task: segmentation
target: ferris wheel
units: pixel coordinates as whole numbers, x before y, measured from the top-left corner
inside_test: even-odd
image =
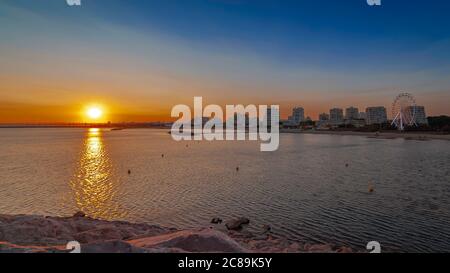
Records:
[[[400,93],[395,99],[392,105],[392,115],[394,118],[392,124],[402,131],[405,129],[405,126],[410,126],[417,125],[415,120],[416,118],[416,103],[414,98],[411,94],[407,93]]]

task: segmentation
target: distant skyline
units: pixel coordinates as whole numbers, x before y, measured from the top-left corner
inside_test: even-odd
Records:
[[[335,107],[344,109],[353,105],[363,111],[369,106],[384,106],[388,110],[396,95],[403,91],[413,94],[419,105],[425,106],[428,115],[450,115],[450,2],[443,0],[429,2],[421,0],[383,1],[381,7],[368,6],[365,0],[336,1],[332,0],[303,1],[235,0],[152,0],[82,0],[82,7],[68,7],[65,0],[1,0],[0,5],[0,123],[47,122],[84,122],[83,109],[90,104],[103,105],[105,113],[104,121],[120,122],[170,120],[170,109],[177,104],[192,105],[193,96],[202,96],[207,104],[280,104],[281,118],[286,119],[294,107],[299,106],[305,108],[305,115],[317,120],[319,114]]]

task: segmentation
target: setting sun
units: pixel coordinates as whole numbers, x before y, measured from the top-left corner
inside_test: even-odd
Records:
[[[94,119],[100,119],[98,118],[102,117],[103,113],[102,109],[98,107],[89,107],[86,113],[89,118]]]

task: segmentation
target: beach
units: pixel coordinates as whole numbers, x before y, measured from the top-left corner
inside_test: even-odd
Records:
[[[81,253],[250,253],[254,252],[263,253],[333,252],[344,253],[354,252],[351,248],[334,246],[327,244],[301,244],[271,235],[267,230],[257,235],[244,230],[226,230],[217,225],[213,225],[201,228],[181,230],[142,223],[133,223],[121,221],[105,221],[86,217],[83,213],[79,212],[69,217],[56,217],[29,215],[0,215],[0,253],[70,253],[74,250],[67,244],[79,243]]]

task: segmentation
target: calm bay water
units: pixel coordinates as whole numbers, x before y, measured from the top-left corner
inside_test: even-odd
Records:
[[[166,130],[145,130],[102,131],[79,129],[0,129],[0,214],[33,214],[67,216],[81,210],[93,217],[111,220],[125,220],[185,228],[209,225],[211,218],[220,217],[225,220],[242,215],[251,219],[250,230],[257,231],[265,224],[271,225],[275,233],[300,242],[321,242],[350,246],[363,251],[368,241],[378,240],[385,250],[405,252],[450,251],[450,142],[436,140],[424,142],[416,141],[371,139],[359,136],[281,134],[279,152],[261,153],[258,142],[174,142]],[[370,194],[368,190],[372,184],[376,192]]]

